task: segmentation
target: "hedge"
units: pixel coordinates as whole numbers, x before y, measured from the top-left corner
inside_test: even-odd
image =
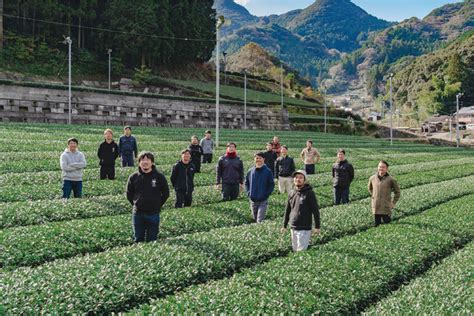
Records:
[[[369,304],[390,293],[391,290],[429,268],[433,262],[450,254],[456,249],[474,238],[472,227],[474,223],[474,214],[467,212],[465,206],[474,204],[474,194],[437,206],[422,214],[404,219],[393,225],[384,225],[359,234],[338,240],[302,253],[293,254],[285,258],[279,258],[236,274],[232,278],[191,287],[183,292],[153,302],[131,312],[138,313],[185,314],[189,313],[208,314],[356,314]],[[421,304],[419,298],[414,294],[411,301],[399,303],[409,306]],[[381,314],[393,314],[393,310],[386,309]],[[407,308],[403,314],[413,314],[413,310]]]
[[[156,242],[112,249],[106,252],[65,260],[59,260],[34,268],[20,268],[0,275],[3,288],[0,295],[6,312],[14,314],[27,313],[107,313],[130,309],[140,303],[144,303],[151,297],[157,297],[169,294],[190,285],[228,276],[237,271],[275,257],[286,255],[290,250],[288,236],[280,234],[281,221],[268,221],[261,224],[245,225],[231,228],[215,229],[207,232],[191,234]],[[328,223],[323,225],[323,239],[327,241],[371,227],[372,221],[368,207],[364,208],[355,203],[350,205],[330,208],[322,213],[324,224],[327,219],[332,218],[335,228]],[[404,211],[396,213],[398,218],[418,213],[432,206],[472,191],[473,186],[464,185],[451,190],[443,189],[434,198],[431,194],[432,188],[414,188],[400,203],[399,208]],[[469,228],[469,224],[461,215],[467,213],[463,211],[448,219],[447,228],[461,222]],[[414,249],[419,249],[415,236],[406,236],[416,245],[409,253],[418,253]],[[439,188],[453,188],[453,181],[447,181],[443,185],[437,184]],[[388,237],[390,245],[398,245],[398,243]],[[445,219],[434,217],[438,221],[445,223]],[[458,225],[455,230],[460,232],[463,227]],[[289,265],[284,265],[284,270],[289,271]],[[350,253],[341,250],[341,256]],[[473,183],[471,179],[466,179],[467,183]],[[279,273],[274,273],[272,277],[278,277]],[[453,245],[443,238],[446,244]],[[333,260],[332,266],[337,266]],[[380,238],[387,235],[383,233]]]

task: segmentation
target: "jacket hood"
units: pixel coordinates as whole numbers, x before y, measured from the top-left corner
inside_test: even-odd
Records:
[[[78,149],[74,152],[72,152],[66,147],[64,151],[65,153],[74,154],[79,153],[79,149]]]
[[[305,183],[303,187],[300,189],[297,188],[296,191],[303,193],[304,193],[313,189],[311,185],[306,183]]]

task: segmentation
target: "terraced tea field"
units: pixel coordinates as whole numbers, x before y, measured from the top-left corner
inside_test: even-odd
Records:
[[[298,156],[307,139],[311,138],[322,156],[316,175],[309,176],[321,206],[321,236],[313,237],[311,249],[303,253],[292,253],[289,234],[279,233],[287,196],[274,193],[270,198],[266,221],[262,224],[253,224],[247,200],[243,193],[236,201],[220,202],[220,193],[214,189],[216,157],[225,151],[220,147],[212,165],[203,165],[202,172],[196,176],[192,208],[174,209],[174,192],[163,208],[159,239],[155,243],[134,244],[132,239],[131,208],[123,193],[127,177],[136,169],[117,167],[117,180],[99,180],[97,149],[102,139],[103,127],[87,126],[0,124],[0,314],[137,313],[184,314],[195,313],[256,314],[298,313],[303,314],[472,314],[472,254],[474,231],[474,151],[394,141],[393,147],[385,140],[353,136],[300,132],[247,131],[226,130],[221,132],[221,142],[235,141],[246,170],[252,165],[253,154],[277,133],[300,169],[304,166]],[[172,165],[179,159],[181,149],[187,147],[191,134],[202,135],[204,130],[135,127],[133,131],[140,149],[155,152],[157,168],[169,179]],[[390,172],[402,187],[402,197],[394,211],[392,224],[373,227],[367,183],[381,158],[390,162]],[[59,158],[69,137],[77,137],[88,164],[84,177],[83,199],[61,200],[61,176]],[[355,167],[355,179],[351,186],[351,205],[332,206],[331,166],[340,147],[345,147],[348,159]],[[122,129],[115,126],[115,140]]]

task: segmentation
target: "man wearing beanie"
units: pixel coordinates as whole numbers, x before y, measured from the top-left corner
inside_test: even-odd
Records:
[[[293,251],[307,250],[312,234],[320,234],[320,216],[318,202],[315,194],[311,186],[306,183],[306,172],[303,170],[298,170],[293,173],[293,177],[295,188],[289,195],[286,209],[284,217],[282,232],[286,231],[288,224],[290,225]],[[314,229],[312,229],[312,220],[314,217]]]
[[[255,166],[250,169],[247,174],[245,184],[247,194],[249,198],[253,218],[258,223],[263,222],[268,206],[268,199],[272,192],[273,192],[274,186],[273,174],[265,163],[265,153],[259,152],[254,155]]]
[[[244,178],[244,174],[243,163],[237,155],[236,148],[236,144],[232,142],[227,144],[226,154],[220,157],[217,165],[216,172],[216,190],[222,189],[222,197],[224,201],[228,201],[237,199],[239,195],[239,191],[243,189]]]

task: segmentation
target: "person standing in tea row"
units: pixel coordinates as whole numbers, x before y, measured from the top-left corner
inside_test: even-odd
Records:
[[[134,157],[137,158],[138,151],[136,139],[131,134],[132,131],[130,126],[124,126],[124,134],[119,139],[119,154],[121,158],[122,163],[122,167],[134,167]]]
[[[69,138],[67,141],[67,147],[61,155],[60,158],[60,165],[62,172],[63,186],[62,188],[63,192],[62,198],[67,200],[70,196],[72,190],[76,199],[82,197],[82,185],[83,171],[87,165],[85,157],[83,153],[79,151],[78,146],[78,140],[75,138]]]
[[[119,149],[118,145],[114,142],[113,137],[113,133],[111,129],[106,129],[104,132],[104,142],[100,144],[97,154],[99,159],[100,171],[100,179],[106,179],[115,180],[115,162],[119,155]]]

